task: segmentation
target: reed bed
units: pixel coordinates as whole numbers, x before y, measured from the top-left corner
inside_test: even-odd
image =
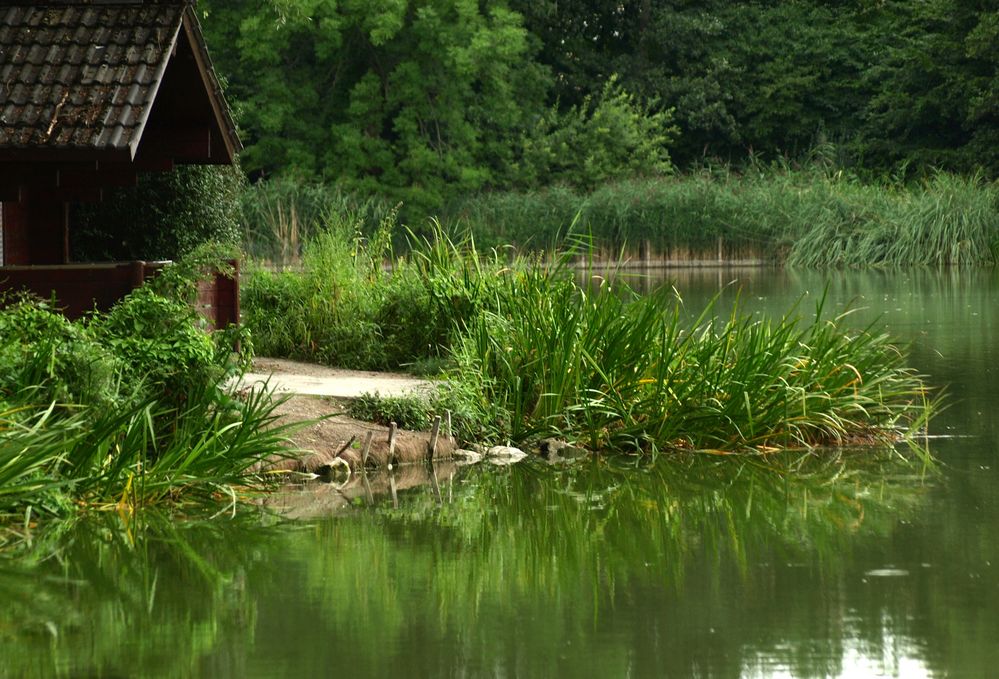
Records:
[[[809,267],[838,266],[977,265],[995,265],[999,251],[999,194],[994,187],[975,177],[968,178],[939,174],[916,187],[905,190],[847,184],[834,196],[830,195],[820,214],[795,240],[788,257],[788,265]]]
[[[590,233],[605,253],[665,260],[759,260],[808,267],[939,265],[995,265],[999,243],[999,189],[979,178],[939,174],[911,187],[862,182],[842,175],[818,172],[751,168],[741,174],[722,169],[669,177],[630,180],[606,185],[586,195],[562,187],[518,193],[497,193],[472,196],[452,208],[447,219],[465,226],[482,246],[510,244],[542,250],[562,241],[567,233]]]
[[[802,322],[793,311],[778,320],[753,320],[734,311],[728,318],[715,318],[709,306],[693,324],[682,322],[681,302],[672,291],[641,297],[603,282],[590,290],[577,285],[568,271],[558,267],[520,270],[509,274],[498,311],[483,310],[455,348],[456,370],[453,380],[465,389],[468,403],[477,404],[497,425],[495,435],[519,442],[552,435],[574,439],[595,450],[650,452],[684,449],[736,451],[884,442],[894,439],[902,428],[920,427],[934,410],[920,377],[904,366],[904,355],[882,334],[846,331],[841,318],[825,318],[820,304],[811,320]]]
[[[942,265],[994,265],[999,253],[999,188],[980,177],[940,173],[909,185],[864,181],[819,167],[800,169],[751,165],[738,172],[726,167],[712,167],[684,174],[609,182],[588,193],[558,185],[530,191],[485,192],[464,197],[431,216],[332,186],[281,180],[260,183],[248,189],[243,198],[244,246],[250,256],[278,268],[297,268],[310,242],[346,217],[361,238],[370,236],[399,210],[411,229],[421,236],[433,235],[432,219],[440,220],[451,232],[468,232],[484,250],[514,245],[522,250],[543,251],[561,247],[571,235],[589,234],[603,257],[680,261],[752,260],[811,267]],[[409,245],[399,228],[393,244],[403,252]]]
[[[279,269],[300,267],[304,247],[333,223],[341,221],[347,215],[359,234],[373,234],[385,219],[394,213],[394,207],[385,201],[352,193],[339,187],[286,179],[276,179],[255,184],[244,191],[241,201],[242,245],[246,253],[253,259],[265,261]]]

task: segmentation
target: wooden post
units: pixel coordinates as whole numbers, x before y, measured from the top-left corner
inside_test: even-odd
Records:
[[[362,470],[366,467],[373,435],[373,432],[369,431],[366,436],[362,451]]]
[[[441,423],[441,417],[436,415],[431,432],[431,438],[429,448],[428,459],[432,461],[435,454],[438,441]]]
[[[395,442],[397,431],[397,424],[394,422],[390,422],[388,443],[389,447],[386,460],[387,467],[391,470],[394,457]]]
[[[137,260],[131,262],[129,266],[130,274],[130,278],[129,285],[133,290],[142,286],[145,280],[145,262]]]

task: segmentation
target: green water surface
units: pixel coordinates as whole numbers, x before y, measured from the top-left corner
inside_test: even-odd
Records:
[[[929,447],[940,462],[934,469],[904,458],[905,450],[799,453],[762,459],[705,456],[651,461],[591,460],[553,467],[536,460],[510,468],[441,466],[434,473],[375,477],[349,488],[317,487],[282,497],[295,521],[244,507],[209,519],[145,514],[136,521],[106,513],[39,530],[16,554],[0,559],[0,677],[598,677],[831,677],[898,676],[991,677],[999,673],[999,445],[997,348],[999,275],[993,272],[804,273],[748,270],[673,273],[670,278],[693,311],[721,289],[720,309],[732,304],[738,290],[746,313],[782,313],[805,292],[800,313],[809,314],[824,289],[833,314],[854,300],[856,325],[872,323],[911,344],[911,363],[949,393],[950,406],[933,421]]]

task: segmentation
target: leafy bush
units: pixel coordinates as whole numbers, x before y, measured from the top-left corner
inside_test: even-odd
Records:
[[[45,301],[28,295],[5,301],[0,310],[0,394],[10,396],[29,386],[35,391],[34,402],[46,404],[52,402],[71,406],[122,404],[149,394],[181,399],[188,390],[214,383],[249,366],[253,346],[244,328],[235,328],[208,334],[205,321],[191,303],[196,292],[196,280],[207,266],[214,268],[217,256],[203,250],[180,262],[165,268],[157,278],[132,292],[108,311],[72,323]],[[242,345],[240,355],[232,355],[237,341]]]
[[[73,226],[70,230],[72,258],[76,261],[154,260],[177,260],[204,243],[212,242],[236,245],[239,241],[239,201],[245,179],[238,166],[208,166],[182,165],[169,172],[141,174],[138,186],[118,189],[104,202],[79,206],[73,217]]]
[[[69,321],[46,301],[28,296],[24,296],[12,301],[5,299],[6,305],[0,311],[0,402],[8,401],[29,387],[32,391],[31,400],[43,404],[57,402],[65,404],[92,403],[99,407],[108,405],[118,394],[118,374],[122,361],[91,334],[86,327]]]
[[[394,396],[382,396],[378,393],[367,392],[348,403],[347,412],[351,417],[384,425],[394,422],[403,429],[418,431],[427,429],[430,424],[433,408],[428,400],[418,395]]]
[[[13,300],[0,310],[0,521],[10,512],[28,507],[36,514],[60,514],[91,502],[135,507],[151,501],[178,497],[181,490],[194,491],[199,498],[210,498],[224,484],[246,483],[244,476],[254,463],[280,450],[283,427],[272,428],[274,404],[266,393],[234,394],[227,378],[247,365],[232,357],[233,334],[204,332],[204,322],[187,300],[203,259],[197,258],[167,269],[159,280],[135,290],[108,312],[80,322],[70,322],[43,301],[29,296]]]
[[[654,112],[622,89],[614,76],[607,80],[597,100],[586,98],[582,104],[562,113],[557,108],[551,109],[525,138],[522,175],[518,178],[521,186],[542,186],[560,183],[587,190],[609,181],[636,176],[668,174],[672,169],[669,151],[678,129],[671,126],[672,110]]]
[[[216,360],[216,348],[212,338],[205,330],[203,321],[189,304],[161,296],[146,285],[135,290],[106,313],[95,318],[91,327],[95,337],[102,342],[123,361],[122,377],[133,384],[144,384],[148,390],[160,390],[164,393],[176,396],[197,385],[217,379],[222,371]]]
[[[242,292],[244,321],[254,335],[255,347],[264,354],[317,361],[331,365],[360,369],[396,368],[420,359],[438,356],[449,337],[453,317],[440,311],[439,297],[428,283],[425,267],[396,261],[391,272],[382,270],[389,253],[394,216],[391,212],[369,239],[361,235],[358,222],[347,215],[332,221],[305,246],[300,273],[255,270],[245,277]]]

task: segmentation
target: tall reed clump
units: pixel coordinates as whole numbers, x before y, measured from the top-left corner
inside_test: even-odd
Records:
[[[274,179],[249,185],[240,197],[243,227],[242,246],[247,256],[252,259],[266,262],[279,269],[287,267],[295,268],[300,264],[304,247],[316,236],[322,233],[328,221],[337,221],[340,215],[349,215],[361,233],[372,234],[393,211],[392,206],[385,201],[348,192],[339,187],[288,179]]]
[[[790,315],[774,321],[743,318],[734,312],[729,319],[712,319],[710,306],[693,325],[683,324],[679,300],[667,293],[641,298],[603,283],[591,290],[578,286],[566,270],[557,268],[509,271],[499,311],[483,310],[455,350],[458,367],[453,379],[468,406],[495,420],[494,435],[521,441],[550,434],[574,438],[598,450],[651,451],[677,449],[741,450],[883,441],[893,437],[897,427],[922,423],[931,410],[921,379],[904,366],[904,356],[882,335],[844,330],[839,318],[825,320],[819,307],[812,322],[804,323]]]
[[[917,187],[901,189],[844,182],[837,184],[835,193],[830,196],[823,211],[795,241],[787,262],[794,266],[847,266],[966,265],[994,265],[999,254],[999,190],[977,177],[962,177],[940,173],[932,177]]]
[[[817,170],[750,167],[739,173],[717,168],[675,176],[629,180],[605,184],[586,194],[563,188],[484,194],[469,197],[451,208],[446,219],[464,225],[481,245],[492,246],[509,243],[539,251],[557,245],[571,231],[591,234],[605,258],[623,253],[634,260],[644,256],[676,261],[709,260],[759,260],[813,267],[824,266],[994,264],[999,242],[999,190],[978,179],[940,174],[917,186],[902,187],[870,183]]]
[[[354,369],[389,369],[438,355],[450,328],[450,320],[435,312],[428,289],[415,265],[393,256],[392,237],[397,224],[394,211],[389,213],[370,236],[362,235],[363,224],[350,214],[331,214],[324,225],[304,246],[301,271],[275,273],[261,268],[245,276],[242,290],[243,320],[253,333],[255,347],[266,355],[290,357]]]
[[[256,462],[281,450],[284,430],[273,426],[275,405],[265,392],[234,393],[230,379],[246,367],[246,356],[234,357],[231,347],[238,334],[249,351],[248,337],[242,333],[206,334],[202,320],[189,303],[160,294],[174,281],[168,272],[157,290],[148,285],[133,292],[112,310],[78,322],[69,322],[45,302],[27,297],[11,300],[0,311],[0,482],[0,519],[16,514],[26,521],[32,516],[61,514],[80,506],[114,505],[129,510],[148,503],[189,498],[235,497],[235,487],[258,482],[246,475]]]

